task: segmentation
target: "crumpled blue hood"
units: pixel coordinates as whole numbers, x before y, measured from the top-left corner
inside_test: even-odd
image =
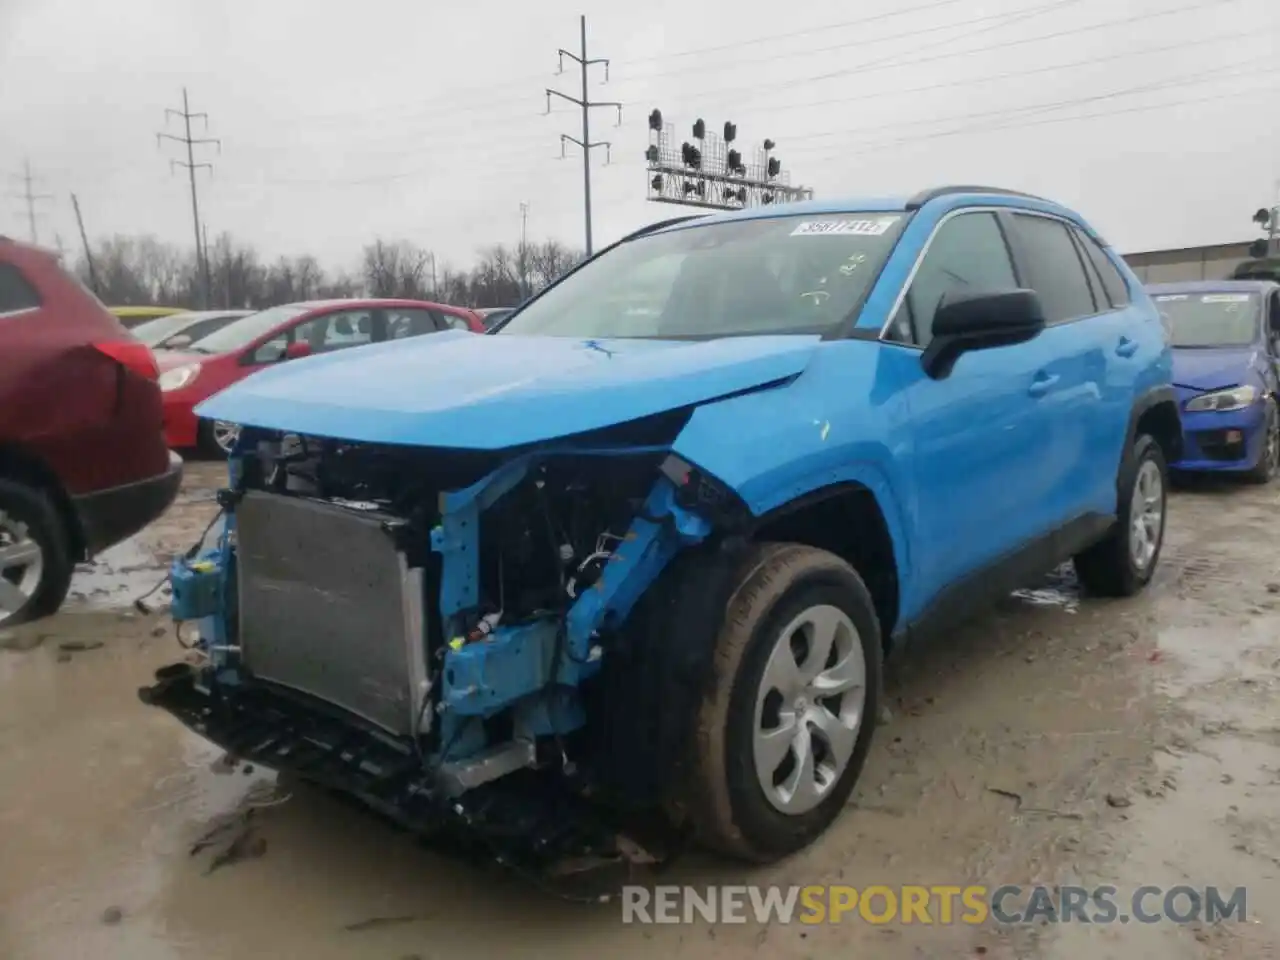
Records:
[[[198,416],[282,431],[367,442],[477,449],[498,449],[580,433],[710,400],[787,378],[803,371],[820,340],[812,335],[738,337],[707,341],[603,340],[477,334],[449,331],[289,361],[257,373],[211,397],[195,409]]]
[[[1237,385],[1250,382],[1261,354],[1259,348],[1253,346],[1244,348],[1174,348],[1173,353],[1173,383],[1178,386],[1199,390],[1209,390]]]

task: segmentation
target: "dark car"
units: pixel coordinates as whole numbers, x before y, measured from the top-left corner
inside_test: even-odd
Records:
[[[61,267],[56,254],[0,236],[0,626],[55,612],[66,596],[74,564],[134,534],[169,507],[180,484],[183,462],[169,451],[164,441],[158,373],[150,349],[131,335],[79,282]]]
[[[1181,458],[1170,466],[1181,471],[1233,472],[1264,484],[1272,479],[1280,466],[1280,416],[1277,409],[1278,384],[1277,367],[1280,362],[1280,285],[1262,281],[1207,281],[1147,286],[1169,329],[1174,356],[1173,379],[1181,408],[1184,439]]]

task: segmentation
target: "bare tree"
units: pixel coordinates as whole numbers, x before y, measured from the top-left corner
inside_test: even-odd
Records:
[[[363,269],[365,285],[371,296],[425,299],[428,293],[427,277],[431,254],[408,241],[388,242],[379,239],[364,248]]]

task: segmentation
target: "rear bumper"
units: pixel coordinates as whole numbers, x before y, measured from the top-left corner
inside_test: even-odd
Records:
[[[176,497],[183,475],[183,460],[170,451],[168,467],[164,472],[144,480],[73,498],[73,502],[88,553],[92,555],[126,539],[142,529],[165,512]]]

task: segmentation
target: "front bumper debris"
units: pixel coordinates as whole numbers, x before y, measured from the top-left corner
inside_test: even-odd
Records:
[[[556,763],[548,770],[521,769],[457,795],[456,780],[446,769],[433,774],[408,744],[296,699],[290,693],[256,682],[226,690],[203,687],[204,672],[188,663],[176,663],[156,671],[154,684],[138,689],[141,702],[162,709],[236,759],[295,776],[352,798],[421,838],[462,846],[469,856],[483,856],[546,880],[589,867],[598,869],[664,860],[650,851],[680,846],[674,834],[662,838],[649,826],[624,825],[571,789]]]

